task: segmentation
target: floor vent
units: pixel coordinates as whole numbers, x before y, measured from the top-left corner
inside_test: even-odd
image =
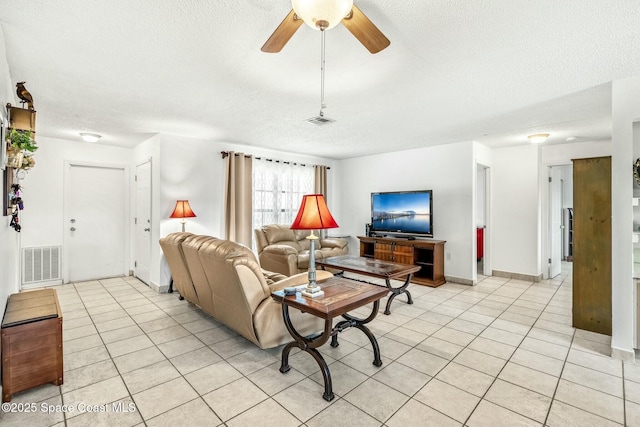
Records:
[[[61,246],[49,246],[45,247],[37,247],[23,248],[22,253],[22,285],[42,282],[57,281],[61,280]]]

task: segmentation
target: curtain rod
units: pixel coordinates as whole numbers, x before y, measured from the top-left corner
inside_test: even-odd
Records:
[[[253,157],[255,156],[245,154],[244,156],[247,158],[253,158],[257,160],[262,160],[266,161],[286,164],[295,165],[299,165],[304,167],[309,166],[324,166],[322,165],[308,165],[303,163],[299,163],[279,160],[275,159],[271,159],[258,157]],[[230,153],[227,151],[221,151],[222,160],[229,156]],[[242,153],[234,153],[235,156],[238,156]],[[330,167],[326,167],[329,171]]]

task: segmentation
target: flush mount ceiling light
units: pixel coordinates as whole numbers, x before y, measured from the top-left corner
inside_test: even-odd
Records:
[[[90,133],[79,133],[79,134],[85,142],[88,142],[93,143],[98,141],[101,137],[101,135]]]
[[[539,133],[541,134],[537,134],[529,135],[528,137],[529,141],[533,143],[542,143],[546,141],[550,134],[546,133]]]

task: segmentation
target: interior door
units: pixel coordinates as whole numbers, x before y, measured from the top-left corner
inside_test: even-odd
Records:
[[[99,166],[67,163],[66,167],[64,199],[65,205],[64,234],[67,281],[73,282],[127,275],[127,266],[125,261],[127,235],[126,231],[127,193],[126,167]]]
[[[549,221],[550,227],[549,234],[549,278],[552,278],[560,274],[561,270],[562,248],[562,190],[561,171],[559,167],[550,167],[549,174],[550,178],[549,187],[550,200],[549,207]]]
[[[136,167],[136,202],[135,225],[135,254],[134,258],[135,262],[134,266],[135,276],[146,284],[150,284],[151,220],[151,162],[148,161]]]

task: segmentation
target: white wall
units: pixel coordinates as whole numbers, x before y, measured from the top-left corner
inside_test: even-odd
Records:
[[[634,361],[634,345],[636,334],[635,285],[632,277],[633,263],[632,255],[633,251],[632,235],[633,225],[633,211],[632,204],[633,190],[632,167],[634,163],[633,124],[640,120],[640,77],[614,81],[612,85],[612,245],[612,339],[611,344],[613,357]]]
[[[532,145],[493,149],[491,176],[491,246],[492,268],[494,270],[531,276],[541,275],[540,262],[540,211],[538,181],[539,157],[539,146]]]
[[[434,239],[447,241],[445,248],[445,276],[473,281],[475,265],[473,250],[475,226],[474,201],[474,180],[475,171],[472,141],[454,144],[437,146],[343,160],[339,162],[340,168],[336,178],[340,184],[340,213],[335,217],[341,226],[342,233],[350,235],[350,250],[352,254],[359,254],[359,242],[357,237],[365,234],[365,224],[371,222],[371,193],[385,191],[422,190],[433,189],[433,221]]]
[[[6,302],[9,295],[19,291],[19,240],[21,235],[9,227],[11,216],[0,215],[0,307],[1,313],[4,313]],[[4,39],[2,31],[0,31],[0,102],[4,105],[9,102],[15,105],[14,91],[10,76],[9,69],[6,59],[6,55]],[[0,116],[5,124],[6,122],[6,108],[0,108]],[[2,171],[0,171],[0,186],[2,183]]]
[[[566,173],[572,173],[572,159],[578,159],[607,156],[611,155],[612,144],[610,140],[605,140],[601,141],[595,141],[575,142],[563,144],[551,145],[544,145],[541,149],[541,167],[539,181],[542,207],[541,212],[542,225],[541,232],[542,251],[541,261],[549,259],[549,187],[548,182],[550,166],[556,166],[567,165]],[[565,195],[567,204],[566,207],[573,207],[573,188],[572,183],[573,181],[572,177],[566,177],[566,183],[571,182],[571,185],[565,185]],[[543,261],[544,266],[543,271],[543,277],[548,279],[548,269]]]
[[[134,149],[134,157],[136,165],[152,158],[152,219],[151,284],[156,288],[164,289],[169,283],[169,278],[158,241],[162,237],[182,229],[180,220],[169,218],[177,199],[188,199],[197,217],[187,219],[186,231],[193,233],[224,237],[224,206],[225,162],[221,155],[221,151],[231,151],[242,152],[253,156],[307,164],[320,164],[332,167],[328,174],[328,182],[329,192],[328,203],[333,213],[339,211],[337,200],[334,176],[337,168],[333,161],[329,159],[281,152],[238,144],[207,141],[164,134],[160,134],[144,142]]]
[[[64,233],[69,225],[64,223],[63,211],[64,205],[64,169],[65,161],[76,161],[99,164],[130,166],[133,150],[125,148],[106,146],[82,142],[50,138],[39,136],[37,140],[39,149],[33,154],[36,162],[35,167],[29,171],[20,183],[23,188],[22,194],[25,208],[21,213],[22,232],[21,247],[33,247],[53,245],[63,245]],[[127,205],[127,217],[131,216]]]

